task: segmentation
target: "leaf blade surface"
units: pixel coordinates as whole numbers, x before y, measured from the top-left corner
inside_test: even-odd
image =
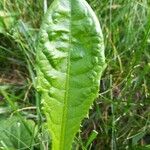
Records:
[[[71,149],[71,145],[74,137],[77,131],[79,130],[81,121],[86,115],[93,101],[97,96],[99,88],[99,83],[100,77],[104,67],[105,61],[104,52],[103,39],[99,23],[94,13],[90,7],[85,0],[55,0],[51,7],[49,9],[46,15],[41,28],[39,36],[39,41],[37,55],[37,69],[38,87],[37,87],[42,94],[42,99],[45,113],[47,118],[49,129],[53,139],[53,150],[66,150]]]

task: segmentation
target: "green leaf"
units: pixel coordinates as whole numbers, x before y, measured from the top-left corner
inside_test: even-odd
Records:
[[[9,31],[12,27],[14,25],[15,21],[16,17],[15,19],[15,15],[13,15],[10,13],[8,13],[4,11],[0,10],[0,33],[4,33],[8,30]]]
[[[88,139],[88,140],[85,147],[86,147],[87,150],[90,145],[96,138],[98,134],[98,132],[94,130],[93,130],[89,138]]]
[[[32,134],[30,134],[30,133],[25,126],[21,121],[19,118],[14,116],[7,119],[1,119],[0,117],[0,149],[3,148],[10,150],[21,149],[29,149],[31,145],[33,139],[34,133],[33,134],[35,123],[33,121],[24,119],[25,122],[28,127],[29,127]]]
[[[85,0],[55,0],[50,7],[47,12],[40,30],[37,52],[37,62],[36,66],[37,72],[37,88],[40,93],[41,91],[41,97],[43,104],[43,108],[47,118],[48,125],[52,138],[52,150],[67,150],[71,149],[71,145],[76,133],[79,131],[81,122],[86,115],[93,101],[98,95],[100,79],[103,70],[105,65],[104,48],[103,38],[99,22],[96,16],[90,7]]]
[[[132,145],[137,145],[140,140],[145,136],[146,132],[144,131],[142,131],[138,133],[128,138],[128,139],[132,139]]]

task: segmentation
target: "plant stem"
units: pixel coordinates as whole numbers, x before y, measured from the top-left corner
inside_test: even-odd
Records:
[[[43,0],[44,11],[44,15],[47,11],[47,0]]]

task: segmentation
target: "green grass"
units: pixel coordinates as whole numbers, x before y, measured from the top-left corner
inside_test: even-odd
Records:
[[[74,144],[76,149],[101,150],[125,150],[150,149],[150,65],[150,8],[150,2],[146,0],[89,0],[88,1],[97,14],[101,23],[105,41],[105,50],[107,65],[107,67],[102,77],[99,98],[94,103],[90,112],[89,119],[85,119],[82,124],[81,132],[77,134]],[[39,97],[34,89],[35,75],[34,65],[36,40],[38,32],[44,13],[43,1],[33,0],[26,1],[16,0],[12,3],[11,0],[1,0],[0,3],[0,122],[9,117],[8,122],[15,116],[17,117],[29,133],[31,135],[32,139],[27,148],[24,149],[46,150],[50,143],[48,142],[50,138],[45,130],[45,118],[39,108]],[[33,120],[35,125],[34,130],[30,132],[28,125],[28,120]],[[5,138],[0,143],[6,150]],[[19,132],[16,127],[16,132]],[[49,4],[52,2],[48,0]]]

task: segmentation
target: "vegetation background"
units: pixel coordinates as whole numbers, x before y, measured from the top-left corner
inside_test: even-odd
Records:
[[[96,13],[101,23],[105,41],[105,50],[107,66],[102,78],[99,97],[94,103],[88,119],[85,119],[82,123],[81,132],[77,134],[74,143],[75,149],[102,150],[150,150],[150,0],[87,0]],[[34,68],[36,40],[44,13],[44,4],[45,0],[0,0],[0,149],[9,150],[47,150],[51,143],[46,129],[45,118],[40,109],[39,98],[34,88],[35,76],[35,72]],[[48,7],[52,1],[48,0]]]

